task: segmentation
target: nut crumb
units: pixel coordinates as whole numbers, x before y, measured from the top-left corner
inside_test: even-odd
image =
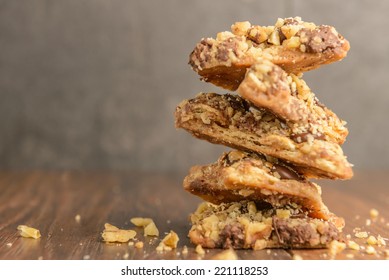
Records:
[[[185,245],[182,250],[182,254],[185,255],[189,254],[188,253],[188,249],[186,245]]]
[[[371,255],[376,253],[376,250],[373,248],[375,247],[373,247],[369,245],[368,247],[367,245],[366,252],[366,253]]]
[[[83,260],[89,260],[90,259],[90,255],[84,255],[83,258]]]
[[[135,226],[144,227],[151,223],[152,222],[154,221],[150,218],[143,218],[139,217],[135,217],[130,219],[131,223],[133,223]]]
[[[139,249],[143,248],[144,244],[142,241],[139,241],[135,243],[135,248]]]
[[[205,252],[201,245],[199,244],[198,244],[195,249],[195,252],[199,255],[204,255],[205,253]]]
[[[347,234],[346,237],[347,239],[351,239],[351,235],[349,234]]]
[[[169,251],[173,249],[177,248],[177,246],[179,239],[178,235],[173,231],[171,230],[163,239],[157,247],[156,250],[159,251]]]
[[[154,222],[151,218],[150,218],[135,217],[130,220],[135,226],[142,227],[144,228],[144,236],[159,236],[159,231]]]
[[[153,221],[148,224],[148,225],[144,227],[144,236],[159,236],[159,231],[154,222]]]
[[[22,237],[31,238],[37,239],[41,237],[40,231],[37,229],[24,225],[20,225],[16,228],[20,231],[19,232]]]
[[[377,240],[376,237],[375,237],[371,235],[371,236],[368,237],[367,242],[369,245],[375,245],[377,244]]]
[[[370,210],[370,217],[373,219],[377,218],[379,214],[378,210],[373,208],[373,209]]]
[[[331,259],[334,259],[338,253],[342,252],[346,247],[346,244],[342,242],[336,241],[338,240],[333,240],[329,245],[329,255]]]
[[[363,232],[356,232],[355,235],[357,238],[367,238],[368,237],[368,233],[365,231],[361,231]]]
[[[378,235],[377,240],[377,245],[380,246],[386,246],[386,242],[382,236]]]
[[[358,244],[355,242],[350,240],[348,243],[348,247],[353,250],[360,250],[360,248],[359,244]]]
[[[39,260],[43,260],[43,256],[39,256],[38,259]]]
[[[131,239],[132,239],[136,236],[136,232],[133,230],[128,230],[120,229],[106,222],[105,227],[105,228],[102,234],[103,241],[108,242],[120,242],[122,243],[127,242]]]
[[[123,259],[128,259],[129,257],[129,253],[128,252],[123,255]]]
[[[12,247],[13,243],[7,243],[6,246],[8,247]]]
[[[365,222],[366,226],[370,226],[371,224],[371,220],[370,219],[366,219],[366,224]]]
[[[75,221],[78,223],[82,222],[81,221],[81,217],[78,213],[75,217]]]
[[[128,246],[134,246],[134,242],[133,241],[129,241],[131,242],[128,242]]]
[[[238,260],[238,257],[235,251],[231,248],[230,248],[214,255],[211,259],[214,260]]]

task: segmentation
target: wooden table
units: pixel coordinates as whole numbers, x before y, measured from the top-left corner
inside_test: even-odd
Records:
[[[189,213],[195,210],[200,200],[182,190],[182,180],[185,174],[162,174],[134,172],[82,171],[1,171],[0,179],[0,259],[159,259],[195,259],[199,258],[186,236],[190,227],[188,219]],[[331,210],[346,219],[345,236],[349,233],[356,242],[366,247],[366,239],[356,239],[353,232],[357,226],[375,236],[389,237],[389,172],[357,172],[355,177],[349,181],[320,181],[323,191],[323,200]],[[144,242],[144,248],[138,249],[127,244],[106,244],[101,241],[101,233],[106,221],[121,228],[134,228],[129,219],[136,216],[153,218],[161,233],[160,238],[143,237],[141,229],[136,229],[138,239]],[[296,254],[305,259],[329,259],[328,249],[313,250],[264,250],[260,251],[242,250],[237,252],[240,259],[292,259]],[[373,246],[378,253],[370,255],[363,250],[357,251],[346,249],[335,257],[339,259],[387,259],[384,250],[389,249],[389,239],[386,246]],[[159,253],[155,249],[162,237],[172,229],[180,236],[179,247],[175,251]],[[21,238],[16,229],[21,223],[38,228],[43,236],[39,239]],[[370,218],[369,212],[374,207],[381,214],[367,226],[365,221]],[[221,250],[209,250],[203,258],[208,259]],[[184,244],[189,248],[189,254],[181,254]],[[77,214],[82,218],[78,223],[75,218]]]

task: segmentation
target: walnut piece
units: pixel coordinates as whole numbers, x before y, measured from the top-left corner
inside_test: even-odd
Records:
[[[24,225],[20,225],[16,228],[20,231],[19,232],[22,237],[31,238],[37,239],[41,237],[40,231],[37,229]]]
[[[157,247],[156,250],[159,251],[169,251],[173,249],[177,248],[177,246],[179,239],[178,235],[173,231],[171,230],[163,239]]]
[[[133,230],[128,230],[120,229],[106,222],[105,227],[105,228],[102,234],[103,241],[108,242],[119,242],[124,243],[122,242],[127,242],[131,239],[132,239],[136,236],[136,232]]]
[[[139,227],[143,227],[144,229],[144,236],[159,236],[159,231],[154,222],[151,218],[150,218],[135,217],[130,220],[130,222]]]

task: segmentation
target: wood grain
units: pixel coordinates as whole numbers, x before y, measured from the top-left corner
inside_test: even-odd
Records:
[[[184,191],[182,187],[183,174],[162,174],[131,172],[85,171],[1,171],[0,176],[0,259],[124,259],[195,259],[199,258],[186,236],[190,227],[188,216],[197,206],[200,200]],[[353,228],[358,227],[375,236],[389,237],[389,189],[387,185],[389,174],[384,172],[357,172],[355,177],[349,181],[321,181],[324,201],[333,212],[345,218],[346,224],[344,235],[350,234],[361,246],[366,246],[366,240],[354,238]],[[153,218],[161,233],[159,238],[143,237],[142,230],[137,229],[137,238],[144,242],[144,249],[137,249],[127,244],[106,244],[101,241],[101,233],[106,221],[121,228],[135,228],[129,220],[136,216]],[[237,252],[240,259],[292,259],[296,254],[306,259],[329,259],[328,249],[321,250],[264,250],[260,251],[242,250]],[[335,256],[339,259],[386,259],[384,250],[389,248],[389,239],[387,247],[374,246],[378,254],[369,255],[364,250],[358,251],[347,249]],[[161,238],[172,229],[180,236],[179,248],[171,252],[157,253],[155,248]],[[40,229],[42,236],[39,240],[20,237],[16,229],[21,223]],[[372,221],[370,226],[366,226],[366,220],[370,219],[369,212],[374,207],[380,214],[377,219]],[[221,250],[210,250],[203,258],[208,259]],[[187,246],[190,251],[187,255],[181,254],[183,246]],[[81,216],[80,223],[75,220],[76,214]]]

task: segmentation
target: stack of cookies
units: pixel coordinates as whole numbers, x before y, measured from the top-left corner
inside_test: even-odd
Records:
[[[191,216],[192,227],[188,235],[192,242],[208,248],[251,248],[256,250],[267,248],[318,248],[327,247],[331,241],[339,239],[345,221],[330,212],[322,200],[320,187],[307,179],[350,179],[353,175],[351,165],[344,155],[341,147],[348,133],[345,123],[319,101],[302,78],[302,73],[344,58],[349,50],[349,43],[333,27],[305,22],[298,17],[277,20],[275,26],[256,26],[244,21],[233,24],[230,32],[218,33],[216,39],[210,38],[202,39],[190,55],[190,64],[203,80],[231,91],[236,90],[238,94],[199,93],[196,97],[179,103],[175,113],[176,127],[183,128],[198,138],[236,149],[223,154],[214,164],[192,167],[189,174],[184,180],[184,188],[205,200]]]

